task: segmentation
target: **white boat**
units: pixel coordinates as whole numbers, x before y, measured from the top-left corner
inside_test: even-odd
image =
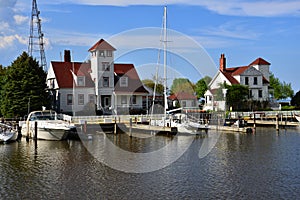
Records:
[[[15,141],[17,140],[18,134],[17,129],[12,126],[2,123],[0,123],[0,141],[3,142],[8,142]]]
[[[59,115],[54,111],[48,110],[44,110],[42,111],[34,111],[29,114],[25,123],[22,124],[22,127],[21,132],[23,136],[30,138],[34,138],[44,140],[62,140],[67,138],[68,134],[68,132],[76,128],[74,125],[67,121],[62,119],[59,119]],[[37,135],[35,135],[35,127],[37,130]]]
[[[150,124],[150,125],[155,126],[161,126],[166,127],[164,126],[175,128],[177,129],[176,133],[193,134],[197,134],[201,132],[202,130],[206,130],[207,132],[208,128],[209,128],[207,124],[201,124],[197,122],[191,121],[191,119],[188,119],[187,115],[183,114],[179,114],[179,116],[173,115],[172,116],[172,111],[167,111],[167,79],[166,74],[167,74],[166,70],[167,64],[167,29],[166,25],[167,21],[167,8],[165,5],[164,10],[163,35],[164,33],[163,40],[163,50],[164,64],[163,62],[164,70],[164,81],[163,79],[164,87],[164,115],[161,119],[155,120],[151,119]],[[178,109],[173,110],[177,112]],[[154,98],[155,96],[155,90],[154,92]]]
[[[300,115],[295,115],[295,119],[296,118],[299,123],[300,121]]]

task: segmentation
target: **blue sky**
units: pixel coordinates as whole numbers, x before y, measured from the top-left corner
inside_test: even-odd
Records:
[[[186,0],[169,1],[147,0],[143,1],[129,0],[56,0],[50,1],[38,0],[38,7],[41,12],[42,26],[46,42],[46,55],[47,63],[54,60],[60,60],[62,52],[66,49],[72,50],[72,59],[76,61],[84,61],[88,56],[88,49],[102,37],[112,43],[117,50],[117,62],[125,62],[134,63],[142,77],[153,76],[153,63],[157,63],[157,46],[159,46],[159,29],[162,25],[163,6],[168,5],[168,28],[174,30],[168,46],[175,48],[174,57],[169,65],[174,65],[175,71],[170,72],[170,76],[176,77],[180,74],[195,82],[205,75],[213,76],[216,71],[221,53],[225,53],[228,67],[243,66],[249,64],[260,56],[271,63],[271,70],[280,80],[291,84],[295,92],[300,91],[300,66],[299,62],[300,54],[300,1],[286,0],[263,0],[259,1],[251,0],[204,1]],[[31,0],[0,0],[0,64],[7,66],[28,48],[29,25],[31,10]],[[193,69],[194,64],[201,67]],[[142,33],[138,38],[137,33]]]

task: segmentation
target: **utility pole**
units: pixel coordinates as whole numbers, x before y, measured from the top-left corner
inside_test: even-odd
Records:
[[[41,26],[41,20],[39,16],[40,15],[40,11],[38,10],[36,0],[32,0],[32,8],[30,26],[30,32],[29,41],[28,52],[29,56],[34,57],[39,61],[40,67],[42,67],[44,71],[47,71],[47,66],[44,48],[44,37],[43,39],[44,34],[42,33]]]

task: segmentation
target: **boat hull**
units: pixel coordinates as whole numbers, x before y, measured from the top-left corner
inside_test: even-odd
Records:
[[[0,141],[3,142],[7,142],[16,141],[18,136],[18,133],[15,131],[11,131],[9,132],[5,132],[0,134]]]
[[[63,140],[67,138],[68,134],[68,132],[71,128],[72,127],[64,126],[60,126],[62,127],[51,125],[47,125],[43,126],[43,123],[39,123],[38,121],[37,128],[37,135],[35,135],[35,125],[30,124],[28,129],[26,124],[22,126],[22,132],[21,130],[22,135],[31,138],[35,138],[41,140]]]

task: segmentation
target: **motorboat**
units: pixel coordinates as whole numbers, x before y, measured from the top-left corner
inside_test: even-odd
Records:
[[[18,133],[17,128],[14,127],[10,125],[4,123],[0,123],[0,141],[2,142],[6,142],[4,143],[9,142],[16,141],[18,136]]]
[[[43,110],[41,111],[34,111],[29,114],[26,121],[22,124],[22,127],[21,131],[22,135],[28,138],[38,139],[45,140],[62,140],[67,139],[68,133],[73,130],[76,130],[75,124],[71,124],[71,122],[66,120],[61,116],[63,115],[58,115],[55,111],[49,110]]]

